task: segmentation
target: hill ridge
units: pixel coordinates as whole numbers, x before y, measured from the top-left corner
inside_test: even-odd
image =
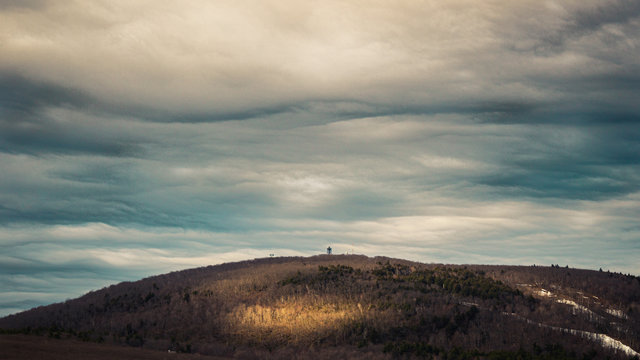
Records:
[[[107,342],[160,350],[232,356],[242,353],[257,357],[314,354],[344,351],[352,357],[424,356],[445,357],[454,352],[468,358],[494,356],[499,353],[515,357],[520,350],[533,358],[544,358],[555,352],[567,358],[600,357],[626,358],[636,356],[640,345],[640,279],[632,276],[569,268],[533,266],[425,264],[408,260],[358,255],[319,255],[310,257],[263,258],[177,271],[113,285],[65,302],[36,308],[0,319],[0,327],[6,333],[38,334],[51,337],[71,337],[89,341]]]

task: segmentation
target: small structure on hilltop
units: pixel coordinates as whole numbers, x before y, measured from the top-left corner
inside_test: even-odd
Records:
[[[330,255],[332,254],[332,249],[330,246],[325,250],[327,250],[327,254]]]

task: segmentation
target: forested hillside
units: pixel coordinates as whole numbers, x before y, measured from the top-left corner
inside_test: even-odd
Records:
[[[51,338],[71,338],[92,342],[113,343],[158,350],[234,357],[297,358],[382,358],[413,357],[450,359],[481,358],[504,359],[584,359],[602,358],[625,359],[637,357],[640,349],[640,278],[629,275],[557,267],[422,264],[403,260],[352,256],[318,256],[307,258],[269,258],[181,271],[112,286],[63,303],[50,305],[0,319],[0,327],[5,334],[19,333]]]

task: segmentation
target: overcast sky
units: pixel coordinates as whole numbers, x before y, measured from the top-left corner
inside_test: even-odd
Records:
[[[180,269],[258,257],[318,254],[331,244],[335,251],[405,258],[424,262],[559,265],[640,274],[640,1],[574,0],[326,1],[156,1],[93,1],[1,0],[0,5],[0,316],[76,296],[109,284]]]

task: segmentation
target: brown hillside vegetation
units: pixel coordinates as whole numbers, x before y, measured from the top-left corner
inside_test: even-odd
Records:
[[[39,335],[38,339],[73,339],[103,346],[114,343],[144,349],[244,358],[347,358],[526,359],[552,359],[635,358],[640,347],[640,279],[629,275],[556,267],[461,265],[425,264],[396,259],[325,255],[306,258],[267,258],[176,272],[112,286],[63,303],[50,305],[0,319],[0,326],[5,334]]]

